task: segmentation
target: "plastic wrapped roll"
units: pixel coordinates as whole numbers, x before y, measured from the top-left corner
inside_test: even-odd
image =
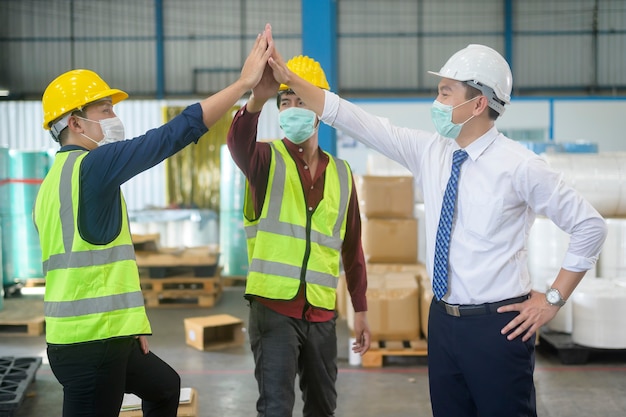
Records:
[[[129,213],[131,232],[137,234],[159,234],[161,247],[173,248],[178,247],[194,247],[218,244],[218,233],[217,216],[214,211],[206,209],[164,209],[162,210],[142,210]]]
[[[565,181],[574,188],[597,209],[599,213],[606,217],[617,217],[626,215],[626,157],[626,152],[612,152],[610,153],[588,154],[548,154],[542,155],[552,168],[563,173]]]
[[[606,218],[608,231],[606,240],[599,257],[598,266],[599,275],[607,278],[626,277],[626,219]]]
[[[0,147],[0,181],[7,179],[9,176],[9,149],[5,147]]]
[[[226,145],[223,145],[221,151],[220,186],[220,219],[219,226],[220,262],[223,276],[246,276],[248,268],[247,249],[247,244],[245,232],[243,228],[243,204],[245,189],[245,178],[234,162]]]
[[[7,175],[0,184],[0,218],[2,225],[2,239],[3,243],[2,254],[3,284],[9,287],[22,279],[43,277],[39,239],[32,218],[32,212],[37,194],[43,179],[50,168],[50,159],[46,151],[31,151],[9,150],[0,152],[0,159],[4,166],[0,175]]]
[[[590,285],[585,285],[572,296],[573,312],[573,322],[572,341],[582,346],[609,349],[626,349],[626,334],[623,330],[626,324],[626,288],[609,279],[597,279]]]
[[[547,281],[552,280],[556,277],[561,267],[565,255],[568,249],[570,237],[549,219],[544,217],[537,217],[530,231],[528,241],[528,267],[533,285],[533,289],[543,292]],[[597,277],[597,267],[596,266],[587,272],[586,278]]]

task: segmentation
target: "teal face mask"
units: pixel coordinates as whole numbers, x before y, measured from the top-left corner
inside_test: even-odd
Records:
[[[283,131],[287,139],[296,144],[301,144],[311,137],[315,132],[315,125],[317,118],[316,114],[312,111],[307,109],[296,107],[291,107],[284,110],[279,113],[279,126]]]
[[[453,110],[481,96],[477,96],[454,107],[452,106],[443,104],[436,100],[433,103],[431,109],[431,117],[437,131],[441,135],[453,139],[457,138],[464,124],[475,117],[473,115],[463,123],[458,124],[452,123],[452,116]]]

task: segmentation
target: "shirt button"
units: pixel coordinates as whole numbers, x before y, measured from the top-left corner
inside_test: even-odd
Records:
[[[298,150],[301,154],[303,152],[303,148],[299,148]]]
[[[309,207],[308,210],[311,211],[314,209],[311,207]]]
[[[310,189],[313,190],[314,188],[314,186],[311,186]]]
[[[304,168],[306,170],[308,170],[308,166],[305,165]]]

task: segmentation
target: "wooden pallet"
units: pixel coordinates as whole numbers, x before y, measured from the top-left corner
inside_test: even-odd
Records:
[[[375,341],[371,342],[369,351],[361,357],[361,365],[364,367],[382,367],[384,362],[384,357],[403,356],[423,357],[427,356],[427,342],[423,339],[416,339],[418,340],[402,341]]]
[[[8,298],[3,300],[4,304],[3,308],[0,312],[0,336],[38,336],[43,334],[45,329],[45,324],[43,312],[43,300],[38,299],[16,298]]]
[[[132,239],[134,247],[136,251],[158,251],[160,246],[160,233],[154,234],[145,234],[141,235],[137,234],[132,234]]]
[[[246,284],[247,276],[221,276],[221,280],[223,288],[224,287],[234,287],[245,286]]]
[[[208,294],[200,295],[196,293],[182,293],[178,291],[166,291],[159,294],[144,295],[144,298],[146,307],[204,307],[209,308],[214,306],[222,295],[220,294]]]
[[[45,278],[28,278],[22,280],[25,288],[34,288],[45,287]]]
[[[137,251],[136,256],[137,264],[141,272],[146,271],[151,278],[163,278],[187,274],[191,274],[196,277],[214,277],[218,272],[218,262],[219,254],[212,252],[209,247],[199,247],[197,248],[168,248],[157,251]]]
[[[199,278],[191,276],[179,276],[168,278],[141,278],[140,281],[145,301],[147,307],[180,306],[187,306],[191,305],[201,307],[213,307],[220,297],[222,293],[221,277],[217,276],[209,278]]]

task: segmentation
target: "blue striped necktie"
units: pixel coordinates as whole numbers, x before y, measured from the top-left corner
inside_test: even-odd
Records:
[[[466,151],[460,149],[454,152],[451,173],[445,192],[443,199],[440,218],[436,238],[434,265],[433,290],[437,300],[441,300],[447,292],[448,286],[448,268],[449,246],[457,193],[458,179],[461,165],[467,159],[468,155]]]

